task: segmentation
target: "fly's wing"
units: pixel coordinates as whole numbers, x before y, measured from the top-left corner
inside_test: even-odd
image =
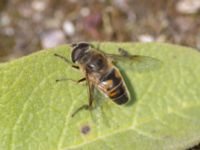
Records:
[[[114,54],[110,54],[106,53],[98,48],[95,48],[95,46],[91,44],[91,47],[95,49],[96,49],[109,58],[111,58],[111,59],[116,66],[121,70],[123,70],[123,68],[126,68],[132,71],[142,72],[147,71],[156,70],[154,69],[159,69],[162,65],[162,61],[161,61],[158,59],[151,57],[147,56],[135,55],[130,55],[127,51],[122,48],[119,48],[118,50],[120,54],[121,55]]]
[[[147,71],[149,71],[160,68],[162,64],[163,63],[159,60],[158,59],[147,56],[133,55],[129,55],[125,56],[113,54],[105,54],[112,59],[115,65],[121,69],[126,68],[132,71],[142,72]]]

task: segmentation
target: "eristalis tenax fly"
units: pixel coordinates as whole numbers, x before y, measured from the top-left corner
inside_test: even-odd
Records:
[[[109,97],[115,104],[122,105],[126,103],[130,100],[130,94],[120,70],[116,67],[116,63],[123,61],[127,62],[126,64],[132,65],[139,62],[146,61],[148,66],[148,62],[158,61],[153,58],[145,56],[134,55],[130,55],[127,51],[121,48],[118,49],[120,55],[114,54],[109,54],[102,51],[98,48],[91,44],[86,42],[81,42],[70,45],[72,46],[71,58],[72,62],[63,56],[56,54],[54,55],[65,60],[66,62],[71,64],[73,68],[79,69],[83,73],[84,77],[76,81],[72,79],[65,78],[65,79],[56,80],[56,81],[69,80],[74,81],[78,83],[86,81],[89,91],[89,103],[78,108],[72,115],[72,117],[79,111],[83,109],[87,109],[92,108],[94,97],[93,93],[95,88],[96,88],[107,97]]]

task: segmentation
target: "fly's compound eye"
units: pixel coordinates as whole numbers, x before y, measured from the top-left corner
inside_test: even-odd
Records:
[[[90,48],[90,44],[86,43],[77,43],[79,44],[75,44],[71,45],[73,46],[73,48],[71,56],[72,60],[74,63],[78,60],[83,57],[86,51]]]
[[[82,43],[73,43],[72,46],[74,49],[89,49],[89,48],[91,45],[90,44],[85,42],[80,42]]]

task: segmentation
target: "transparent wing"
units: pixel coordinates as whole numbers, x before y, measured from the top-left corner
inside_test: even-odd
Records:
[[[130,69],[132,71],[142,72],[145,71],[150,71],[155,69],[159,69],[162,65],[163,64],[161,60],[151,57],[147,56],[135,55],[130,55],[125,49],[121,48],[118,49],[118,51],[120,55],[116,54],[110,54],[106,53],[98,48],[94,48],[96,47],[93,45],[90,46],[95,49],[96,49],[102,53],[106,56],[112,59],[114,63],[120,70],[124,70],[124,68]]]
[[[105,54],[112,59],[115,65],[121,69],[125,68],[129,69],[133,71],[141,72],[146,71],[150,71],[155,69],[159,69],[161,67],[162,63],[159,59],[154,58],[147,56],[133,55],[129,55],[125,56],[114,54]]]

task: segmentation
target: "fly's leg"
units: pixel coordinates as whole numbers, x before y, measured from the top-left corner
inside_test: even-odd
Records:
[[[76,80],[68,78],[57,79],[56,82],[65,81],[72,81],[76,83],[80,83],[86,80],[88,81],[89,91],[89,105],[85,104],[86,105],[83,105],[76,110],[71,116],[74,117],[75,115],[76,114],[80,111],[84,109],[90,109],[92,106],[92,102],[93,100],[91,92],[91,88],[88,80],[85,76],[84,78],[82,78],[78,80]],[[78,69],[80,69],[79,66],[75,65],[65,57],[61,55],[55,53],[54,56],[55,56],[61,59],[70,64],[73,68]],[[75,44],[74,46],[76,46]]]
[[[89,88],[88,86],[89,91],[88,89],[89,95],[89,100],[88,103],[89,101],[88,108],[91,109],[92,109],[93,99],[94,95],[93,97],[94,90],[94,86],[88,79],[87,82],[88,80],[88,84]]]
[[[72,113],[71,117],[73,117],[80,111],[84,109],[87,110],[89,109],[90,111],[92,109],[93,99],[94,85],[89,81],[87,75],[86,78],[88,86],[88,95],[89,97],[88,104],[85,104],[81,106]]]
[[[71,66],[76,69],[80,69],[79,66],[73,65]]]
[[[71,65],[73,68],[78,69],[79,69],[79,66],[75,65],[69,60],[65,57],[59,54],[55,53],[54,56],[59,58],[63,60],[67,63]]]
[[[83,105],[77,109],[75,109],[77,110],[73,112],[71,116],[72,117],[73,117],[80,111],[85,109],[86,110],[90,109],[88,108],[90,107],[86,104],[84,105]]]
[[[61,59],[70,64],[72,64],[71,61],[70,61],[65,57],[59,54],[56,53],[53,55]]]
[[[54,56],[55,56],[61,59],[70,64],[73,68],[78,69],[79,69],[79,66],[75,65],[65,57],[61,55],[55,53]],[[78,83],[79,83],[86,80],[86,78],[83,78],[77,81],[73,79],[67,78],[60,78],[62,79],[57,79],[56,82],[65,81],[70,80],[68,81],[72,81]]]
[[[84,78],[82,78],[78,80],[76,80],[68,78],[57,79],[56,82],[65,81],[72,81],[76,83],[80,83],[86,80],[85,76]]]

